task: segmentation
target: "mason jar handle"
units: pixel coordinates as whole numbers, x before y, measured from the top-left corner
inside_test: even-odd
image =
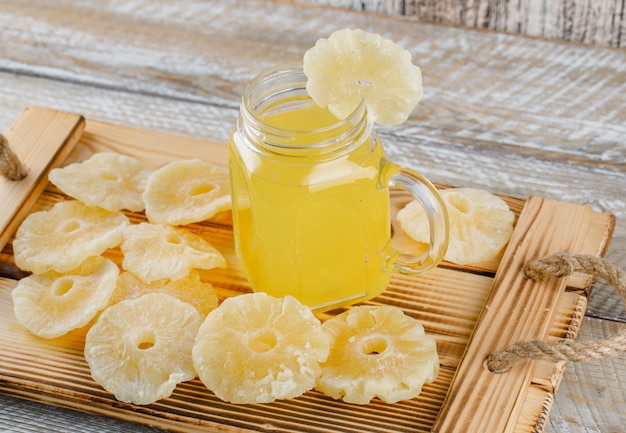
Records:
[[[401,187],[411,194],[422,206],[427,216],[430,229],[430,240],[427,250],[418,256],[399,252],[393,267],[397,270],[405,273],[416,274],[424,272],[438,265],[444,257],[448,245],[449,227],[448,217],[445,205],[433,184],[417,172],[391,163],[395,170],[389,181],[389,187]]]

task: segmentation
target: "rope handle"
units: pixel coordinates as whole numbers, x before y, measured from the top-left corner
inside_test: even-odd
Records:
[[[511,369],[518,362],[529,359],[538,360],[562,361],[566,360],[575,362],[616,357],[626,352],[626,324],[621,326],[617,334],[611,338],[592,341],[578,342],[572,340],[553,342],[548,342],[541,340],[534,340],[516,343],[501,351],[491,353],[486,359],[485,364],[490,373],[499,374],[504,373]],[[549,277],[565,277],[577,272],[584,272],[604,279],[615,289],[626,305],[626,273],[602,258],[588,255],[577,255],[564,252],[555,254],[530,260],[523,266],[522,270],[526,278],[539,281]]]
[[[8,141],[4,135],[0,133],[0,174],[6,177],[10,180],[15,181],[21,180],[27,176],[27,171],[14,152],[10,149]]]

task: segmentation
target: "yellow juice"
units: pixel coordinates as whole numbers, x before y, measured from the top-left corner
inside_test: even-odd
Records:
[[[287,154],[263,154],[250,148],[237,133],[233,134],[230,145],[231,178],[233,190],[233,211],[238,253],[254,290],[277,296],[292,295],[316,311],[322,311],[374,297],[387,288],[392,268],[392,256],[388,182],[379,178],[384,156],[381,144],[369,129],[357,137],[360,142],[349,151],[340,151],[332,158],[324,158],[318,142],[335,138],[337,131],[325,133],[323,128],[338,122],[327,110],[312,105],[266,116],[262,119],[265,124],[278,129],[292,131]],[[313,129],[320,131],[312,136],[307,132]]]

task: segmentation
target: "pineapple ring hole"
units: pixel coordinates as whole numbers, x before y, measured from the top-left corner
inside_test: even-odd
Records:
[[[453,195],[448,196],[448,203],[460,212],[466,214],[470,213],[471,207],[471,203],[464,197]]]
[[[176,233],[169,233],[168,235],[167,233],[166,240],[167,242],[173,244],[181,244],[182,242],[181,236]]]
[[[202,185],[197,185],[190,189],[189,194],[191,196],[196,196],[208,193],[214,190],[214,186],[209,184],[200,184]]]
[[[387,339],[383,336],[377,335],[379,336],[373,336],[369,338],[364,339],[360,344],[359,348],[364,355],[378,355],[383,353],[388,347],[388,343]]]
[[[70,233],[80,228],[80,223],[76,221],[72,220],[67,222],[59,227],[59,231],[63,233]]]
[[[275,332],[268,330],[264,330],[256,333],[252,335],[248,338],[247,345],[249,349],[255,352],[260,353],[265,353],[273,349],[276,345],[278,340]]]
[[[139,338],[136,339],[136,347],[140,350],[146,350],[152,348],[156,343],[156,336],[153,331],[149,330],[144,330],[142,334],[139,335]]]
[[[106,181],[118,181],[119,179],[120,178],[118,174],[109,172],[102,172],[99,177],[103,180]]]
[[[74,285],[74,281],[70,279],[60,279],[55,282],[55,283],[52,289],[52,294],[55,296],[59,296],[59,297],[63,296],[71,290]]]

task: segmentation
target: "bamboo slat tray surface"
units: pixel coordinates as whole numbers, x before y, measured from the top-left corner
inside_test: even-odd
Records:
[[[441,364],[440,376],[415,399],[389,405],[378,401],[362,406],[346,404],[312,391],[296,399],[261,405],[233,405],[218,400],[198,379],[179,385],[172,396],[149,406],[136,406],[119,402],[92,380],[83,353],[85,328],[60,338],[45,341],[30,334],[14,319],[11,292],[23,274],[13,264],[11,241],[14,231],[28,213],[46,209],[66,197],[46,181],[48,169],[85,159],[95,152],[111,151],[134,156],[153,169],[175,159],[201,158],[220,166],[228,164],[225,144],[168,135],[84,119],[79,115],[33,107],[24,111],[7,133],[7,138],[30,172],[26,183],[12,183],[0,177],[0,346],[0,392],[50,404],[182,432],[228,431],[381,432],[541,432],[562,375],[564,363],[526,362],[501,375],[489,374],[482,364],[488,354],[523,339],[575,339],[585,311],[587,297],[595,281],[582,275],[539,283],[523,279],[519,267],[531,258],[561,251],[604,256],[615,223],[611,214],[597,213],[584,206],[536,197],[525,200],[503,197],[517,216],[515,232],[501,259],[465,267],[445,263],[422,276],[394,275],[389,288],[371,303],[396,305],[425,324],[426,332],[436,337]],[[211,241],[227,258],[229,269],[204,272],[202,277],[213,284],[221,299],[251,290],[235,256],[230,215],[226,213],[206,222],[188,227]],[[394,195],[394,207],[401,207],[407,199],[402,194]],[[121,254],[116,248],[105,255],[121,263]],[[143,214],[128,214],[133,222],[144,220]]]

